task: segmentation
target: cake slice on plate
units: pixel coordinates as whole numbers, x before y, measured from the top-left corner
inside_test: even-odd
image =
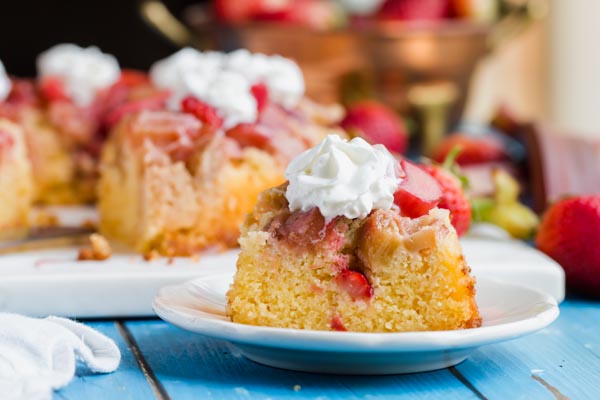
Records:
[[[19,126],[5,119],[0,119],[0,239],[11,238],[25,233],[28,225],[28,219],[31,206],[33,191],[33,184],[30,164],[26,154],[23,132]]]
[[[448,211],[435,207],[440,194],[437,183],[417,166],[406,161],[399,163],[381,146],[371,146],[358,137],[348,142],[336,136],[328,136],[322,143],[291,161],[286,173],[287,183],[263,192],[253,212],[245,219],[240,240],[241,249],[234,281],[228,293],[228,314],[235,323],[303,329],[374,332],[389,332],[457,329],[478,327],[482,322],[474,298],[475,282],[464,259],[455,229],[451,225]],[[404,210],[393,203],[403,204]]]
[[[319,142],[341,117],[338,107],[322,107],[303,98],[304,80],[296,64],[282,58],[251,54],[245,51],[232,53],[203,53],[190,49],[185,49],[151,67],[150,77],[154,86],[170,93],[164,111],[144,111],[125,115],[112,131],[103,151],[99,192],[100,225],[102,233],[142,252],[156,251],[164,255],[187,255],[210,249],[223,249],[236,246],[240,225],[247,213],[251,211],[260,192],[285,181],[284,170],[290,159]]]

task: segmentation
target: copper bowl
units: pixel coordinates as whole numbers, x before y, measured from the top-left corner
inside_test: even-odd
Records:
[[[495,47],[497,41],[523,29],[537,12],[532,12],[539,1],[521,0],[501,21],[494,24],[477,24],[457,19],[433,23],[373,22],[349,29],[337,29],[321,31],[275,23],[254,22],[233,26],[222,25],[215,21],[206,7],[192,6],[183,13],[182,22],[174,17],[160,0],[140,0],[140,13],[148,23],[173,42],[180,46],[190,45],[204,49],[231,50],[244,47],[253,52],[282,55],[296,60],[305,74],[308,95],[321,102],[339,102],[355,95],[352,91],[370,91],[402,113],[408,113],[411,107],[409,93],[413,87],[438,82],[453,85],[455,97],[446,99],[452,102],[450,120],[455,121],[460,117],[465,103],[470,78],[479,60]],[[432,101],[436,103],[435,92]]]

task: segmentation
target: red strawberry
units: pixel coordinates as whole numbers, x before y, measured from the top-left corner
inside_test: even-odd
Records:
[[[12,135],[6,131],[0,130],[0,150],[11,148],[14,144],[14,139]]]
[[[46,76],[48,77],[44,77],[40,83],[40,91],[42,95],[46,100],[50,101],[54,101],[69,100],[69,96],[67,94],[65,90],[62,82],[60,78],[55,77],[51,76]]]
[[[169,92],[157,92],[156,94],[150,97],[127,102],[119,105],[112,109],[105,115],[104,120],[105,125],[110,128],[118,123],[124,116],[146,110],[160,110],[164,108],[165,102],[169,96]]]
[[[374,144],[380,143],[386,146],[390,152],[405,153],[408,143],[408,134],[404,124],[400,117],[386,106],[380,103],[373,101],[363,101],[352,105],[347,111],[347,113],[340,126],[349,132],[355,132]]]
[[[448,209],[451,214],[451,222],[456,230],[458,235],[461,236],[468,231],[471,223],[471,208],[470,203],[463,190],[462,185],[458,178],[454,176],[451,172],[439,166],[433,165],[429,165],[424,167],[429,174],[436,179],[440,186],[442,191],[442,197],[437,207]]]
[[[251,92],[255,99],[256,99],[257,107],[258,112],[261,113],[267,104],[269,99],[269,92],[266,84],[262,83],[255,83],[251,88]]]
[[[220,21],[228,23],[236,23],[246,21],[252,18],[256,14],[259,1],[257,0],[214,0],[213,4],[215,15]]]
[[[339,331],[347,331],[347,330],[343,324],[343,323],[339,315],[334,315],[331,320],[330,326],[332,330]]]
[[[416,218],[426,214],[439,203],[442,196],[442,192],[439,184],[431,175],[418,166],[404,159],[401,162],[401,166],[405,174],[394,196],[394,203],[399,206],[401,214],[408,217]]]
[[[188,96],[183,99],[181,103],[182,111],[194,115],[201,121],[206,124],[217,128],[221,126],[223,122],[221,118],[218,114],[215,108],[209,104],[193,96]]]
[[[450,0],[386,0],[377,14],[379,18],[389,20],[403,20],[407,21],[420,20],[430,20],[432,21],[441,20],[450,16],[452,5]]]
[[[600,297],[600,247],[598,243],[600,239],[600,195],[588,195],[561,200],[550,207],[544,215],[535,240],[536,246],[559,263],[565,271],[568,286],[580,292],[589,294],[595,297]]]
[[[263,149],[269,149],[272,139],[271,135],[267,129],[257,124],[247,123],[241,123],[228,130],[226,133],[227,136],[235,140],[243,147],[251,146]]]
[[[223,22],[230,23],[237,23],[247,21],[255,18],[264,19],[275,19],[268,17],[281,15],[285,15],[289,7],[293,4],[293,0],[279,0],[275,1],[271,0],[214,0],[213,4],[215,13],[218,19]]]
[[[445,139],[438,148],[433,157],[436,162],[442,163],[450,151],[456,147],[461,149],[455,161],[459,165],[480,164],[481,163],[503,161],[508,160],[508,155],[501,142],[491,136],[481,137],[474,137],[461,134],[454,134]]]
[[[121,85],[127,87],[134,87],[150,83],[149,82],[149,78],[147,73],[140,71],[129,69],[125,69],[121,71],[121,75],[119,79],[114,85]]]
[[[11,79],[12,83],[12,87],[8,97],[6,101],[16,105],[34,105],[39,101],[34,82],[32,80],[24,79]]]
[[[369,300],[373,294],[373,289],[365,276],[360,272],[349,270],[343,270],[336,278],[336,282],[342,289],[348,293],[353,300],[361,299],[362,300]]]

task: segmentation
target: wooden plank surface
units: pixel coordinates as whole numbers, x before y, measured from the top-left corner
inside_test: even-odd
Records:
[[[120,367],[114,374],[99,374],[83,373],[75,378],[68,386],[55,393],[54,399],[85,400],[105,400],[109,399],[130,400],[151,400],[155,398],[153,391],[146,378],[140,369],[134,356],[121,334],[115,322],[111,321],[104,322],[90,322],[86,324],[115,340],[121,352],[122,357]]]
[[[509,342],[481,348],[456,369],[488,399],[583,399],[600,399],[600,304],[596,302],[568,301],[561,304],[561,315],[555,323],[539,333]]]
[[[448,370],[419,374],[373,377],[339,376],[302,373],[271,368],[259,365],[245,359],[231,346],[224,342],[189,333],[158,321],[133,321],[126,324],[155,375],[172,400],[198,399],[296,399],[305,398],[325,400],[366,398],[373,399],[409,399],[416,398],[473,399],[477,396]]]
[[[509,342],[484,347],[478,350],[465,362],[454,368],[428,373],[375,377],[337,376],[302,373],[275,369],[259,365],[245,359],[229,344],[181,330],[158,320],[134,320],[120,325],[113,322],[93,322],[88,324],[116,340],[124,357],[117,373],[105,375],[86,375],[77,378],[66,388],[57,393],[55,399],[173,399],[321,399],[401,399],[405,398],[448,399],[600,399],[600,302],[571,300],[561,304],[561,316],[554,324],[539,333]]]

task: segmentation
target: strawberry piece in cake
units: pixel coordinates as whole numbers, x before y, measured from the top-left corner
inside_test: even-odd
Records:
[[[359,137],[347,142],[335,136],[328,136],[321,144],[294,159],[285,172],[289,182],[263,192],[252,213],[246,218],[239,241],[241,248],[233,284],[227,294],[228,304],[227,312],[234,323],[303,329],[344,331],[385,332],[462,329],[480,326],[481,320],[474,297],[476,284],[464,259],[456,232],[450,222],[448,211],[432,206],[422,215],[411,217],[393,202],[402,196],[425,199],[432,197],[439,199],[439,189],[427,179],[433,179],[416,165],[406,162],[399,164],[383,146],[371,146]],[[416,190],[420,177],[424,177],[425,194]],[[411,180],[409,189],[399,190],[407,179]]]
[[[11,238],[25,233],[28,225],[28,218],[31,206],[33,193],[33,183],[31,173],[31,167],[26,155],[26,151],[23,132],[19,126],[5,119],[0,119],[0,239]]]

